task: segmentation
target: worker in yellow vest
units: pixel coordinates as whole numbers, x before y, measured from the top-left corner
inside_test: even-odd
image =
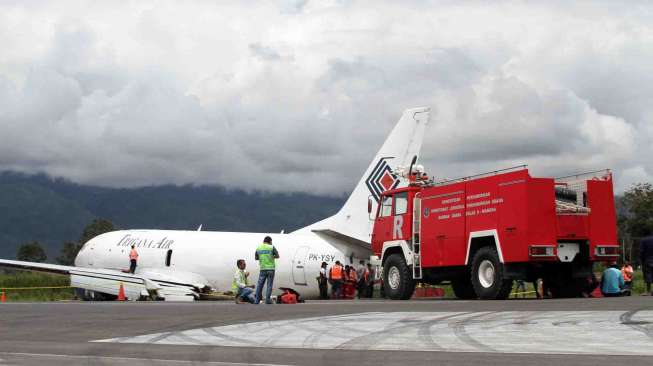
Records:
[[[134,245],[132,245],[131,248],[130,255],[129,253],[130,265],[130,273],[134,274],[137,264],[138,256],[139,256],[137,251],[136,250]]]
[[[237,269],[232,280],[232,291],[235,295],[235,302],[239,304],[244,301],[251,303],[255,303],[254,290],[253,291],[254,286],[249,284],[248,279],[249,273],[245,271],[246,263],[244,259],[238,259],[237,262]]]
[[[273,246],[271,237],[266,236],[262,244],[256,249],[255,258],[259,263],[260,272],[259,273],[259,277],[256,289],[256,294],[255,303],[259,304],[261,300],[263,286],[267,281],[266,296],[265,304],[271,304],[271,296],[276,266],[275,260],[279,258],[279,255],[275,247]]]

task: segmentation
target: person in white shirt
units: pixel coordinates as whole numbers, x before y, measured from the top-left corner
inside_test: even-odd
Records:
[[[318,277],[316,278],[318,282],[320,293],[320,299],[328,299],[328,283],[327,264],[326,262],[322,262]]]

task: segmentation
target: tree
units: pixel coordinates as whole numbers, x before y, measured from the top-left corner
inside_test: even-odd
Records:
[[[38,262],[43,262],[48,258],[43,248],[39,242],[35,241],[30,243],[24,244],[19,247],[17,253],[17,259],[21,261]]]
[[[115,230],[113,223],[108,220],[104,219],[94,219],[91,223],[86,226],[79,241],[82,244],[99,235]]]
[[[649,183],[637,183],[625,192],[623,198],[617,200],[618,218],[619,238],[624,247],[623,248],[625,259],[635,263],[639,263],[639,238],[653,234],[653,186]]]
[[[628,228],[628,232],[634,237],[640,237],[650,235],[653,230],[653,186],[649,183],[637,183],[625,192],[623,201],[626,209],[624,225]]]
[[[63,265],[69,265],[67,266],[73,265],[76,257],[78,253],[82,248],[83,244],[76,242],[68,242],[64,243],[60,253],[59,257],[56,258],[57,263]]]
[[[77,242],[65,242],[61,250],[60,256],[56,258],[57,263],[64,265],[73,265],[74,261],[84,244],[93,238],[104,233],[116,230],[113,223],[105,219],[95,219],[85,227],[79,241]]]

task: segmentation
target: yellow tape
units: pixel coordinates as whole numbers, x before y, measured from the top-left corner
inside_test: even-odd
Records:
[[[528,294],[537,293],[534,291],[530,291],[526,292],[515,292],[511,293],[511,295],[515,295]]]
[[[54,286],[50,287],[27,287],[7,288],[0,288],[0,293],[1,291],[12,290],[30,290],[49,289],[57,289],[74,288],[71,286]]]

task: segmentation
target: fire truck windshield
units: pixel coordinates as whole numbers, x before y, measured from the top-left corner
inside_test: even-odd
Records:
[[[401,215],[406,213],[407,212],[408,204],[407,192],[403,192],[395,194],[395,215]]]
[[[382,199],[382,203],[379,217],[384,217],[391,216],[392,212],[392,196],[384,196]]]

